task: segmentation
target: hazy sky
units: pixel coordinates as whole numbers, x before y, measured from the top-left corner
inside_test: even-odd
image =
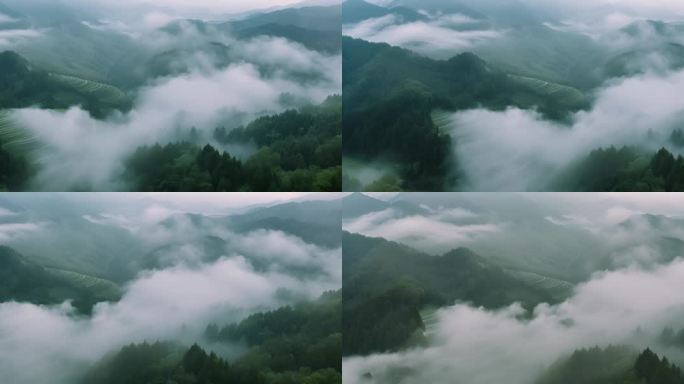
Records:
[[[260,9],[266,9],[292,5],[304,2],[301,0],[122,0],[118,1],[106,0],[94,0],[105,5],[114,5],[118,6],[125,5],[150,5],[162,8],[169,8],[178,10],[201,11],[208,11],[226,13],[240,13]]]
[[[154,0],[146,0],[145,2],[156,4],[162,6],[195,7],[218,8],[238,12],[260,8],[267,8],[292,4],[299,2],[299,0],[236,0]],[[125,0],[128,1],[140,1],[138,0]]]

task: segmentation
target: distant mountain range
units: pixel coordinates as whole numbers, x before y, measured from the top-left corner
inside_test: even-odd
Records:
[[[77,309],[84,313],[88,313],[96,303],[104,301],[117,301],[120,296],[120,289],[117,284],[107,280],[64,270],[42,268],[13,249],[5,246],[0,246],[0,302],[10,301],[27,302],[38,304],[59,304],[69,299]]]
[[[499,308],[519,301],[529,309],[542,302],[552,303],[559,299],[541,287],[532,285],[514,276],[468,249],[463,248],[455,249],[440,256],[430,256],[404,245],[378,238],[343,232],[343,268],[344,272],[343,291],[343,313],[345,330],[344,353],[350,355],[401,349],[409,346],[413,343],[422,343],[425,326],[420,314],[423,309],[432,306],[439,307],[460,302],[465,302],[488,308]]]

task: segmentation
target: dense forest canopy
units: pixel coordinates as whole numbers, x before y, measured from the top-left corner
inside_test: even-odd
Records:
[[[209,343],[224,343],[228,345],[244,342],[249,350],[235,361],[228,361],[194,343],[190,348],[168,342],[133,344],[125,347],[116,353],[106,357],[92,368],[83,379],[82,384],[99,383],[151,383],[172,381],[176,383],[199,384],[219,383],[290,384],[300,383],[313,384],[328,384],[341,383],[341,299],[340,293],[329,292],[315,302],[302,304],[296,307],[283,307],[270,312],[253,314],[243,321],[220,328],[214,324],[208,327],[205,335]]]
[[[340,201],[334,196],[306,193],[286,194],[78,194],[33,194],[15,193],[0,197],[0,320],[0,333],[13,336],[0,339],[0,372],[15,384],[47,382],[59,384],[90,383],[217,383],[221,382],[279,384],[309,383],[314,384],[341,383],[342,323]],[[23,368],[33,363],[35,370]]]
[[[681,317],[681,296],[668,294],[681,288],[684,221],[680,194],[590,194],[376,193],[354,193],[343,199],[343,355],[344,375],[352,383],[450,382],[454,377],[468,377],[469,383],[484,384],[495,382],[551,384],[572,383],[680,383],[684,335]],[[664,149],[654,156],[642,163],[662,181],[678,160]],[[633,150],[611,148],[598,154],[630,159]],[[584,170],[607,171],[597,164]]]
[[[0,171],[0,188],[10,190],[88,191],[92,190],[219,191],[341,191],[341,97],[341,80],[340,7],[326,2],[312,5],[299,4],[273,9],[256,8],[239,16],[174,6],[163,11],[174,15],[159,19],[158,4],[129,4],[126,14],[115,10],[117,3],[59,4],[5,0],[0,21],[1,44],[0,63],[0,154],[5,160]]]
[[[342,4],[343,34],[343,130],[345,169],[343,188],[350,191],[493,191],[680,191],[681,170],[676,169],[671,176],[647,175],[645,164],[632,164],[634,169],[611,165],[610,170],[624,180],[593,180],[577,176],[567,169],[583,162],[589,153],[603,148],[627,146],[642,154],[663,148],[678,158],[682,105],[670,84],[681,84],[684,55],[681,23],[666,10],[672,4],[660,4],[648,10],[648,16],[621,8],[619,3],[593,6],[506,0],[498,2],[463,0],[457,2],[400,0],[382,3],[348,0]],[[658,100],[673,101],[667,104],[650,103],[638,95],[652,92]],[[618,22],[603,24],[600,20],[610,20],[611,12],[625,16]]]

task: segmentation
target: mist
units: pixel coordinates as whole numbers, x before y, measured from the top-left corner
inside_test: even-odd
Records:
[[[425,336],[425,342],[410,343],[398,352],[346,357],[343,361],[344,383],[386,383],[449,382],[456,378],[466,378],[470,384],[505,382],[517,384],[533,383],[553,364],[581,348],[625,346],[637,354],[647,347],[676,364],[684,362],[684,350],[662,343],[661,334],[665,328],[681,329],[684,301],[680,294],[684,277],[684,248],[671,245],[684,239],[684,214],[681,194],[618,194],[602,193],[580,194],[508,193],[504,194],[446,193],[438,194],[402,193],[397,195],[370,194],[390,205],[386,208],[344,219],[343,230],[395,241],[422,252],[425,258],[438,257],[453,249],[465,246],[479,255],[482,264],[498,266],[518,277],[515,271],[534,272],[534,278],[526,281],[541,290],[549,280],[591,265],[584,278],[570,283],[568,294],[556,302],[543,301],[530,309],[513,300],[499,309],[488,309],[469,302],[458,301],[439,308],[433,316],[431,308],[419,308],[425,329],[417,331]],[[471,228],[491,226],[496,230],[472,232]],[[383,253],[378,249],[366,255],[371,258]],[[406,281],[411,282],[411,272],[404,272]],[[468,287],[469,281],[456,287]],[[496,290],[494,281],[487,281]]]
[[[573,297],[558,305],[540,305],[534,311],[533,317],[528,320],[521,319],[524,311],[517,303],[498,311],[489,311],[464,304],[460,304],[440,310],[430,347],[412,350],[403,353],[374,355],[367,357],[353,357],[343,360],[345,383],[392,383],[392,372],[407,373],[406,382],[447,382],[453,377],[468,377],[470,383],[481,384],[504,381],[517,384],[531,383],[553,362],[579,348],[613,345],[631,345],[637,350],[653,344],[664,327],[681,325],[684,303],[679,294],[684,276],[684,262],[677,260],[671,264],[648,270],[633,268],[599,274],[591,281],[576,288]],[[669,351],[672,357],[682,358],[681,352]],[[371,372],[373,380],[360,378],[367,372]],[[655,348],[662,354],[663,348]]]
[[[250,146],[222,145],[212,139],[213,130],[218,126],[224,126],[229,130],[246,124],[257,117],[311,104],[320,104],[330,95],[339,93],[341,88],[341,56],[321,53],[309,50],[301,45],[282,38],[260,37],[245,41],[211,30],[208,35],[189,24],[182,24],[182,36],[172,36],[156,31],[141,37],[142,44],[151,50],[161,52],[176,49],[191,50],[176,66],[189,68],[189,73],[153,79],[137,91],[134,108],[128,113],[117,112],[102,120],[96,119],[80,107],[73,107],[65,111],[59,111],[30,108],[15,110],[10,117],[43,146],[35,157],[39,171],[31,183],[32,190],[124,190],[130,188],[122,177],[123,161],[140,146],[187,140],[191,129],[196,127],[202,141],[228,151],[234,156],[246,160],[256,149]],[[209,41],[219,42],[227,46],[233,57],[226,67],[220,66],[199,48]]]
[[[382,42],[412,50],[426,56],[441,59],[446,59],[452,57],[454,53],[470,49],[484,41],[501,37],[503,32],[490,29],[481,26],[479,21],[464,15],[455,14],[439,15],[427,15],[428,21],[404,22],[403,17],[392,14],[378,18],[365,20],[353,25],[343,27],[343,33],[349,36],[373,42]]]
[[[53,306],[11,301],[0,304],[0,372],[17,384],[44,382],[71,384],[80,380],[85,372],[103,357],[131,343],[174,341],[186,346],[198,342],[230,359],[241,356],[247,348],[239,343],[214,345],[203,337],[208,324],[225,325],[240,321],[251,314],[318,298],[324,292],[341,288],[341,249],[317,246],[291,234],[276,230],[258,229],[239,233],[229,228],[233,216],[199,213],[187,199],[171,204],[172,195],[149,195],[104,196],[85,195],[81,213],[69,196],[51,195],[34,199],[8,196],[0,202],[3,206],[3,222],[0,226],[0,240],[36,261],[38,247],[30,247],[31,243],[45,243],[54,252],[44,251],[54,259],[62,257],[58,249],[68,249],[78,257],[91,257],[89,253],[107,253],[107,235],[127,249],[115,257],[123,260],[140,261],[140,267],[134,277],[122,283],[122,295],[118,301],[97,303],[88,315],[78,312],[69,300]],[[297,197],[265,196],[235,196],[242,201],[241,208],[248,208],[250,204],[276,203],[282,199],[293,201]],[[214,258],[201,243],[206,238],[220,239],[222,245]],[[54,218],[46,207],[56,203],[71,213]],[[156,261],[153,267],[141,267],[152,255]],[[80,235],[73,234],[74,223],[80,223]],[[299,201],[309,201],[318,197],[300,197]],[[104,271],[107,266],[102,259],[98,265]],[[76,261],[65,258],[64,262],[79,265]],[[229,202],[230,194],[223,196]]]
[[[681,152],[668,141],[672,131],[680,127],[684,111],[684,103],[679,96],[679,91],[684,85],[684,70],[665,74],[649,73],[639,76],[616,80],[597,92],[592,109],[574,114],[569,125],[547,121],[538,112],[513,108],[500,112],[482,109],[469,110],[453,114],[450,127],[458,169],[464,174],[463,189],[474,191],[539,191],[551,188],[549,175],[555,175],[571,162],[587,156],[592,150],[602,147],[636,146],[652,151],[665,147],[676,154]]]

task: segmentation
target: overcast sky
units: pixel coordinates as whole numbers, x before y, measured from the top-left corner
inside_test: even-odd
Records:
[[[236,13],[259,9],[283,6],[297,3],[301,0],[141,0],[123,0],[117,2],[130,3],[147,3],[163,7],[186,8],[192,9],[203,8],[216,10],[221,12]],[[100,1],[110,1],[108,0],[97,0]]]

